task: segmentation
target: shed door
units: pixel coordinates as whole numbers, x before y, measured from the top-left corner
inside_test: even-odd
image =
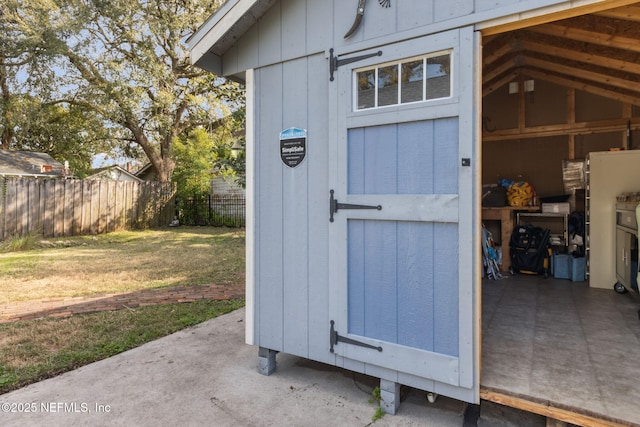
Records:
[[[479,362],[477,295],[474,291],[479,273],[477,266],[479,244],[474,232],[478,220],[474,212],[474,183],[480,160],[474,145],[476,138],[474,60],[478,53],[472,29],[453,31],[358,53],[341,55],[343,59],[381,51],[381,55],[339,66],[332,84],[333,100],[337,103],[332,119],[336,133],[331,149],[331,206],[330,213],[331,317],[330,350],[344,358],[386,368],[433,381],[437,392],[470,401],[477,401],[477,367]]]

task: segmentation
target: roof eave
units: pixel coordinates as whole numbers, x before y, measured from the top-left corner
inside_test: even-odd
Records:
[[[204,23],[187,41],[190,51],[190,59],[192,64],[220,75],[224,75],[222,57],[264,14],[277,0],[229,0]]]

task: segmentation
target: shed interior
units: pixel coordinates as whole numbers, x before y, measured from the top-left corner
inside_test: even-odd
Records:
[[[501,178],[528,182],[535,188],[538,199],[569,194],[563,175],[563,161],[582,161],[592,152],[640,149],[640,2],[614,9],[534,23],[521,22],[519,27],[490,29],[483,32],[482,185],[496,185]],[[483,279],[483,338],[481,386],[483,397],[495,401],[494,392],[512,399],[511,404],[520,398],[537,405],[535,412],[589,426],[591,416],[627,425],[640,423],[640,414],[635,399],[640,393],[640,385],[629,378],[640,378],[640,366],[628,358],[640,348],[640,325],[636,311],[640,305],[637,293],[617,295],[610,284],[591,284],[580,281],[506,274],[503,280]],[[503,256],[509,257],[508,244],[496,221],[483,221],[498,243],[503,244]],[[571,210],[585,210],[584,193],[578,191],[572,200]],[[581,420],[562,413],[566,408],[585,417]],[[612,224],[591,224],[592,228],[613,229]],[[611,200],[615,204],[616,190],[612,189]],[[590,259],[592,265],[601,261]]]
[[[590,152],[616,148],[638,149],[640,145],[640,3],[607,11],[570,18],[498,34],[491,34],[483,36],[483,157],[483,182],[490,183],[501,177],[521,177],[535,183],[539,196],[563,194],[561,162],[567,159],[583,159]],[[632,134],[627,138],[628,128]]]
[[[501,178],[527,181],[533,185],[539,198],[565,194],[563,183],[562,164],[564,160],[584,159],[589,152],[640,148],[640,3],[496,34],[489,30],[483,37],[483,101],[482,124],[483,184],[495,184]]]

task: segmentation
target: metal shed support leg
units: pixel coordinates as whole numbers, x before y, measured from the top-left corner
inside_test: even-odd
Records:
[[[258,372],[262,375],[268,376],[272,374],[276,369],[276,356],[277,352],[266,348],[260,347],[259,350],[259,361]]]
[[[400,384],[398,383],[382,379],[381,378],[380,387],[381,396],[380,405],[381,409],[386,413],[391,415],[395,415],[400,405]]]

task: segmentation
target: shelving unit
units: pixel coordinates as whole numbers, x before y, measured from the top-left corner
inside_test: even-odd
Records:
[[[516,220],[518,225],[529,224],[549,229],[551,233],[551,245],[567,247],[569,242],[568,229],[568,220],[569,214],[560,213],[524,212],[518,212],[516,215]]]

